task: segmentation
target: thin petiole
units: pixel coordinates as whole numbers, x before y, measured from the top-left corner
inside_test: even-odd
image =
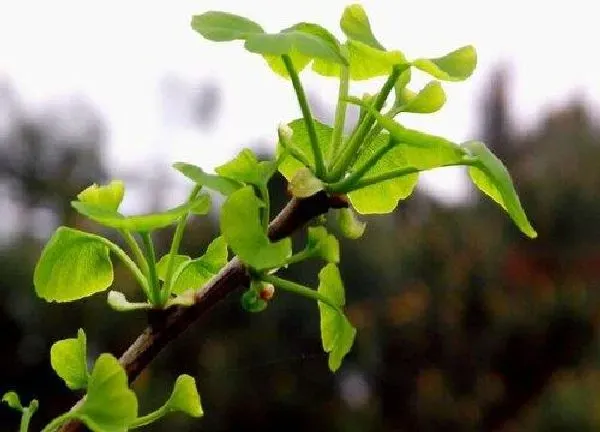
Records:
[[[381,133],[384,128],[377,122],[371,129],[363,141],[365,146],[372,142],[375,137]],[[392,119],[403,111],[397,108],[391,108],[388,112],[383,115],[386,117]]]
[[[170,295],[173,274],[174,272],[175,256],[177,255],[186,225],[189,214],[188,212],[179,218],[177,225],[171,244],[168,261],[163,290],[161,293],[161,302],[166,302]],[[192,190],[187,201],[190,202],[197,196],[201,189],[201,185],[196,185]]]
[[[366,172],[367,172],[390,150],[398,144],[398,141],[394,139],[390,136],[386,145],[380,147],[365,161],[348,176],[339,182],[331,186],[340,190],[345,190],[350,188],[362,178]]]
[[[272,284],[277,288],[315,300],[325,303],[339,313],[343,315],[343,311],[328,298],[315,290],[297,283],[277,277],[273,275],[261,275],[261,280]]]
[[[363,116],[356,124],[350,133],[343,142],[341,148],[343,149],[347,147],[349,143],[353,141],[362,123]],[[332,171],[331,171],[341,156],[341,152],[339,150],[331,162],[331,168],[328,174],[328,180],[333,181],[338,180],[333,178]]]
[[[130,231],[126,230],[119,230],[120,234],[122,235],[134,256],[134,257],[142,271],[146,275],[148,275],[148,267],[143,253],[138,243],[133,235]]]
[[[348,66],[342,65],[340,69],[340,80],[337,105],[336,107],[334,124],[328,156],[329,168],[331,168],[334,160],[337,155],[338,150],[341,144],[345,123],[347,108],[347,100],[349,84],[349,70]]]
[[[28,432],[31,419],[33,415],[39,407],[39,402],[35,399],[30,402],[30,403],[22,412],[21,420],[19,428],[19,432]]]
[[[158,420],[167,414],[167,410],[165,404],[159,408],[151,412],[146,415],[136,418],[128,427],[130,429],[135,429],[152,423]]]
[[[312,249],[306,248],[291,256],[286,260],[286,264],[289,265],[297,263],[305,260],[312,257],[314,253]]]
[[[106,239],[102,238],[104,243],[123,263],[132,273],[140,285],[147,296],[150,297],[150,291],[147,278],[133,260],[129,256],[124,250],[114,243]],[[146,263],[146,260],[142,254],[143,263]]]
[[[424,171],[430,170],[433,168],[426,168],[424,169],[411,166],[409,167],[399,168],[382,174],[366,178],[363,178],[351,184],[344,184],[345,180],[336,184],[332,184],[329,189],[333,192],[340,193],[346,193],[388,180],[405,176],[411,174],[418,173]],[[439,166],[434,168],[441,168],[455,166],[473,165],[477,161],[473,158],[466,157],[460,161]]]
[[[360,179],[352,184],[340,185],[337,187],[332,186],[332,190],[335,189],[339,193],[346,193],[388,180],[420,172],[422,170],[418,168],[410,166],[411,167],[398,168],[382,174],[370,177]]]
[[[156,256],[151,236],[149,232],[141,232],[140,235],[141,236],[145,251],[145,255],[149,270],[148,278],[149,280],[149,290],[150,294],[149,299],[151,303],[158,306],[161,302],[159,281],[156,266]]]
[[[315,162],[315,175],[319,178],[323,178],[326,172],[323,157],[316,132],[315,125],[305,93],[296,70],[291,59],[288,55],[285,54],[281,57],[292,82],[305,123],[307,130]]]
[[[265,205],[262,209],[262,225],[265,232],[268,230],[268,226],[270,217],[270,200],[268,188],[266,184],[262,184],[258,187],[261,198]]]
[[[375,122],[375,116],[367,112],[356,133],[352,138],[345,146],[340,156],[336,161],[330,174],[330,179],[337,180],[342,177],[357,155],[363,142],[365,137]],[[373,107],[374,110],[379,111],[383,108],[389,94],[393,88],[399,76],[403,70],[401,67],[394,67],[392,72],[384,84],[381,90],[376,97]]]

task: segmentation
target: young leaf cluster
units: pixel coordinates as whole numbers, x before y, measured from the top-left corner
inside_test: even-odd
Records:
[[[50,356],[52,368],[71,390],[84,390],[86,394],[81,403],[69,411],[58,416],[45,426],[42,432],[54,432],[65,423],[75,419],[81,421],[93,432],[119,432],[134,429],[155,422],[169,413],[179,411],[194,417],[201,417],[203,413],[194,378],[188,375],[179,376],[167,401],[159,408],[143,416],[138,416],[138,403],[136,395],[129,387],[126,373],[115,357],[107,353],[101,354],[96,360],[90,373],[87,366],[86,335],[80,328],[76,337],[58,341],[51,346]],[[27,408],[23,408],[15,391],[4,394],[3,400],[12,408],[22,412],[22,418],[19,432],[27,432],[29,421],[39,404],[34,399]]]
[[[214,41],[242,40],[247,51],[261,55],[276,73],[291,80],[303,117],[289,122],[283,134],[280,127],[278,154],[282,159],[278,169],[290,183],[290,191],[297,197],[304,198],[320,192],[347,194],[354,210],[361,214],[379,214],[393,212],[399,202],[412,194],[420,172],[447,166],[467,166],[474,185],[499,204],[527,236],[534,238],[537,234],[526,217],[505,167],[482,143],[460,145],[444,138],[404,127],[395,117],[405,113],[429,114],[443,108],[446,97],[441,81],[453,82],[467,79],[476,67],[477,57],[473,46],[465,46],[440,57],[409,60],[401,51],[387,49],[375,36],[366,12],[360,4],[353,4],[345,9],[340,20],[340,28],[346,39],[340,40],[318,24],[302,22],[276,33],[266,33],[260,25],[246,18],[223,12],[209,12],[193,17],[191,27],[207,39]],[[334,123],[328,126],[315,120],[305,99],[299,74],[310,65],[314,73],[339,80],[339,92]],[[359,97],[350,94],[350,82],[386,77],[378,94]],[[353,131],[346,135],[344,131],[346,108],[348,103],[358,105],[361,110],[360,119]],[[412,72],[416,69],[435,78],[418,91],[409,88]]]
[[[37,295],[48,301],[66,302],[80,299],[108,289],[113,283],[113,268],[111,254],[117,257],[133,274],[146,298],[145,302],[129,302],[121,292],[111,291],[108,295],[108,302],[114,309],[122,311],[140,309],[163,308],[178,304],[190,303],[189,296],[185,293],[201,286],[224,266],[227,261],[227,246],[221,238],[215,239],[204,255],[194,259],[177,253],[189,215],[204,215],[209,212],[211,203],[210,196],[200,192],[201,186],[195,186],[186,202],[181,205],[163,212],[141,215],[125,216],[117,211],[124,197],[124,183],[118,180],[103,186],[92,185],[80,193],[72,205],[78,212],[95,222],[118,232],[130,248],[131,256],[115,243],[104,237],[63,226],[58,228],[43,250],[34,272],[34,284]],[[170,252],[158,260],[155,254],[151,232],[172,225],[176,225]]]

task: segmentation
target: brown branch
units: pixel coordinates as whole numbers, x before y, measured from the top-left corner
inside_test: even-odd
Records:
[[[236,256],[199,291],[192,306],[171,308],[164,311],[153,311],[149,316],[149,325],[123,354],[119,360],[126,372],[131,384],[159,353],[166,346],[215,305],[240,286],[247,286],[249,282],[247,268]],[[330,209],[347,207],[348,204],[344,196],[329,196],[324,192],[320,192],[306,199],[291,199],[286,206],[270,224],[268,233],[271,240],[277,240],[288,236],[303,226],[315,217],[325,213]],[[83,425],[77,421],[70,421],[61,427],[60,432],[72,432],[85,430]]]

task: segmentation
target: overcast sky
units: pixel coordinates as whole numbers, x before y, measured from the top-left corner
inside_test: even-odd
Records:
[[[151,159],[158,153],[167,164],[182,159],[211,168],[227,159],[239,145],[274,138],[277,124],[300,116],[289,83],[273,75],[260,57],[246,53],[239,43],[216,44],[204,40],[189,28],[190,15],[208,10],[224,10],[244,15],[257,21],[269,31],[275,31],[299,21],[313,21],[324,25],[339,35],[338,20],[347,1],[335,0],[272,1],[222,0],[133,1],[89,0],[0,0],[0,74],[8,74],[28,103],[46,102],[62,94],[74,92],[90,96],[105,116],[110,130],[108,159],[117,172]],[[468,82],[446,85],[449,102],[441,112],[433,116],[405,118],[407,124],[459,141],[474,137],[480,93],[493,67],[502,61],[512,65],[513,107],[517,122],[527,127],[535,126],[536,114],[545,107],[559,105],[575,94],[582,95],[597,108],[600,101],[600,63],[596,44],[600,37],[595,2],[590,0],[555,0],[550,2],[514,0],[487,2],[479,0],[363,0],[376,34],[385,46],[402,50],[410,58],[441,55],[465,44],[475,44],[479,55],[479,69]],[[223,91],[222,107],[215,128],[203,133],[165,125],[160,107],[159,81],[169,72],[191,82],[214,78]],[[334,98],[337,90],[336,82],[309,74],[302,75],[306,85],[326,98]],[[454,190],[460,196],[460,178],[442,173],[432,179],[443,180],[439,191]],[[356,87],[356,95],[381,85],[376,82]],[[421,76],[417,84],[426,82]]]

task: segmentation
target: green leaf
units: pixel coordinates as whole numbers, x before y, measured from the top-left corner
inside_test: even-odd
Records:
[[[339,263],[340,257],[339,242],[333,234],[329,234],[324,226],[308,227],[308,233],[307,248],[323,259],[328,262]]]
[[[324,189],[324,186],[321,180],[316,177],[309,168],[301,167],[295,174],[290,183],[290,190],[293,196],[301,198],[309,197]]]
[[[109,354],[104,353],[97,359],[88,382],[88,389],[87,394],[80,407],[73,412],[73,416],[84,422],[88,428],[95,432],[119,432],[126,431],[131,423],[136,419],[138,408],[136,395],[128,386],[126,373],[116,358]]]
[[[237,182],[259,186],[266,185],[272,174],[271,163],[268,161],[259,161],[253,152],[249,149],[245,148],[232,160],[214,169],[220,176],[237,181]]]
[[[154,305],[150,303],[144,302],[129,302],[123,293],[116,291],[109,291],[107,298],[107,302],[110,307],[115,310],[121,312],[125,312],[137,310],[144,310],[153,309]]]
[[[477,159],[474,165],[469,167],[468,172],[473,182],[480,190],[491,198],[501,206],[509,215],[522,232],[531,238],[537,237],[537,233],[531,225],[524,211],[512,182],[510,175],[504,165],[483,143],[476,141],[471,141],[462,145]]]
[[[402,65],[410,67],[403,53],[397,50],[391,51],[383,51],[372,47],[362,42],[354,40],[350,40],[345,43],[344,47],[347,53],[349,65],[349,78],[356,81],[374,78],[391,74],[394,67]],[[321,61],[317,58],[313,64],[312,70],[320,75],[328,77],[340,77],[340,65],[334,63]]]
[[[318,302],[320,314],[320,322],[322,343],[324,351],[330,354],[328,363],[330,370],[335,371],[339,368],[344,357],[350,350],[353,344],[356,333],[356,329],[351,324],[345,316],[337,310],[322,302]],[[318,292],[327,298],[340,309],[345,305],[345,298],[344,289],[338,269],[336,265],[330,263],[321,270],[319,274],[319,282]]]
[[[446,101],[446,95],[441,85],[438,81],[431,81],[422,89],[417,94],[408,89],[404,88],[399,92],[396,93],[395,111],[399,112],[422,113],[432,113],[441,109]]]
[[[59,227],[44,248],[35,268],[34,275],[34,284],[37,295],[48,301],[66,302],[79,299],[107,289],[113,283],[113,269],[109,254],[108,240],[98,236],[66,227]]]
[[[327,60],[333,63],[340,64],[349,64],[346,56],[341,49],[340,44],[334,35],[322,26],[313,23],[301,22],[283,31],[286,33],[298,33],[302,35],[298,38],[294,47],[297,51],[313,59]]]
[[[214,239],[207,247],[205,254],[198,259],[203,260],[205,266],[210,270],[216,273],[221,270],[221,268],[225,266],[228,260],[228,256],[227,243],[223,237],[219,236]]]
[[[192,417],[201,417],[203,414],[203,410],[201,404],[200,397],[197,390],[195,379],[189,375],[183,374],[178,377],[176,381],[172,392],[168,400],[165,405],[166,410],[173,412],[176,411],[180,411]]]
[[[93,184],[77,195],[78,200],[85,203],[94,205],[108,210],[115,211],[118,209],[123,199],[125,190],[123,181],[115,180],[104,186],[98,186],[97,184]]]
[[[21,412],[25,409],[22,405],[20,399],[18,395],[15,391],[9,391],[4,394],[2,398],[2,402],[5,402],[9,407],[13,409]]]
[[[195,290],[200,288],[210,280],[214,276],[226,265],[228,258],[227,244],[223,237],[216,237],[209,245],[204,255],[196,259],[189,261],[181,261],[181,265],[176,265],[176,269],[173,276],[173,284],[171,290],[172,294],[180,294],[191,289]]]
[[[240,182],[214,174],[205,173],[200,167],[194,165],[181,162],[177,162],[172,166],[188,178],[197,184],[216,191],[225,196],[227,196],[243,186]]]
[[[376,49],[384,51],[384,48],[375,37],[372,31],[369,20],[363,8],[360,4],[354,4],[346,7],[340,21],[340,26],[345,35],[349,38],[363,43]]]
[[[361,237],[364,233],[366,227],[366,223],[359,220],[353,210],[349,208],[343,208],[338,210],[337,211],[337,219],[338,225],[342,233],[346,238],[353,239],[357,239]]]
[[[78,330],[77,338],[71,338],[58,341],[53,344],[50,351],[50,358],[52,367],[59,377],[63,379],[69,389],[74,390],[83,389],[87,387],[88,379],[86,341],[86,336],[82,328]]]
[[[258,33],[263,33],[262,27],[256,23],[246,18],[225,12],[210,11],[200,15],[192,16],[191,27],[205,38],[212,41],[223,41],[244,40],[250,35]]]
[[[327,64],[347,64],[347,60],[337,40],[328,30],[317,24],[303,22],[283,30],[276,34],[254,34],[246,40],[245,47],[249,52],[262,54],[273,71],[286,78],[290,77],[281,59],[282,55],[289,55],[295,68],[298,72],[302,71],[312,59],[319,59]]]
[[[251,186],[246,186],[230,195],[221,208],[220,226],[222,235],[235,254],[243,261],[258,270],[278,267],[284,264],[286,260],[291,254],[291,239],[287,238],[273,243],[269,240],[261,224],[259,210],[264,204],[255,195]]]
[[[460,48],[440,58],[426,59],[418,59],[412,62],[414,66],[438,79],[448,81],[461,81],[466,79],[472,74],[476,67],[477,63],[477,55],[474,47],[470,45]]]
[[[71,203],[74,208],[80,213],[96,222],[108,227],[130,231],[147,232],[174,224],[182,216],[189,213],[200,215],[207,214],[210,209],[211,201],[209,194],[200,194],[192,201],[171,209],[164,212],[141,215],[129,216],[125,216],[115,211],[108,210],[97,206],[77,201]]]
[[[339,44],[333,35],[324,28],[316,24],[310,23],[299,23],[276,34],[261,34],[255,33],[246,39],[245,47],[248,51],[261,54],[279,56],[291,53],[293,50],[310,58],[319,58],[331,62],[343,64],[347,63],[345,56],[341,53]]]
[[[164,281],[166,277],[166,273],[167,271],[170,254],[166,254],[162,256],[156,265],[157,274],[160,280]],[[174,260],[174,269],[178,268],[192,259],[188,256],[182,255],[175,255]]]
[[[245,40],[245,48],[251,52],[261,54],[273,70],[281,76],[288,78],[289,76],[281,60],[282,55],[289,55],[298,73],[313,59],[317,58],[327,62],[347,64],[347,60],[336,38],[327,30],[319,25],[311,23],[299,23],[281,31],[275,34],[266,34],[258,24],[245,18],[228,13],[212,11],[192,18],[192,28],[209,40],[220,41]]]
[[[287,125],[293,130],[292,142],[297,151],[303,154],[310,163],[310,169],[314,171],[314,156],[311,150],[310,138],[303,119],[296,119]],[[292,180],[298,171],[305,166],[289,153],[283,160],[278,168],[281,173],[288,181]],[[319,145],[323,154],[329,154],[328,150],[331,142],[332,128],[315,120],[314,123]],[[279,142],[277,151],[280,155],[284,150],[284,146]]]

